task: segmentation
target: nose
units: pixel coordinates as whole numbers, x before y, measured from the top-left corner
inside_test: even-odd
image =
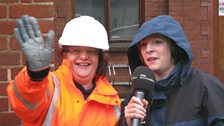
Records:
[[[150,43],[152,42],[148,42],[146,47],[146,51],[149,52],[153,52],[154,50],[154,48],[152,44]]]
[[[88,57],[88,55],[86,51],[81,51],[80,56],[81,59],[87,59]]]

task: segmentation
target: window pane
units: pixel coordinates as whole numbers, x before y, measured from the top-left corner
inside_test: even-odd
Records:
[[[110,21],[111,19],[111,26],[110,24],[111,30],[111,38],[125,39],[128,38],[132,37],[136,34],[139,24],[139,0],[110,0],[110,8],[111,16]]]
[[[105,26],[105,4],[106,6],[105,2],[107,1],[103,0],[76,0],[75,5],[76,10],[76,14],[75,16],[88,15],[93,17],[99,21]]]

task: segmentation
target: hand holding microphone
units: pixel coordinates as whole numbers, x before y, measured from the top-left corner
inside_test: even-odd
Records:
[[[139,123],[140,121],[140,119],[144,119],[146,116],[146,109],[148,105],[148,101],[147,101],[144,99],[141,100],[135,96],[133,96],[130,100],[127,106],[125,106],[124,112],[127,124],[129,125],[127,126],[131,126],[131,123],[133,126],[132,122],[134,121],[132,121],[134,118],[139,119]]]
[[[140,122],[140,119],[144,119],[144,118],[146,115],[146,107],[148,106],[148,102],[144,99],[146,93],[154,90],[154,85],[155,81],[154,76],[152,72],[149,68],[143,66],[139,66],[134,70],[132,78],[131,77],[132,83],[132,87],[134,92],[134,96],[131,99],[128,104],[125,108],[125,112],[124,110],[126,120],[128,124],[132,123],[132,126],[139,126]]]

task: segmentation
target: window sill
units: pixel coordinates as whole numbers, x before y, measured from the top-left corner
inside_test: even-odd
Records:
[[[131,40],[131,39],[120,40],[116,39],[111,39],[109,43],[110,49],[109,51],[118,52],[118,51],[121,52],[127,52],[129,45],[129,44]]]

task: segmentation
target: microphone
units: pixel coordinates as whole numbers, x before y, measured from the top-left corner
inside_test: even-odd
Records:
[[[148,68],[144,66],[138,66],[134,71],[132,77],[131,76],[132,87],[134,92],[134,96],[135,96],[141,100],[145,97],[146,92],[149,92],[154,90],[155,77],[154,76],[151,70]],[[139,126],[140,122],[140,119],[138,118],[133,118],[132,121],[132,126]]]

